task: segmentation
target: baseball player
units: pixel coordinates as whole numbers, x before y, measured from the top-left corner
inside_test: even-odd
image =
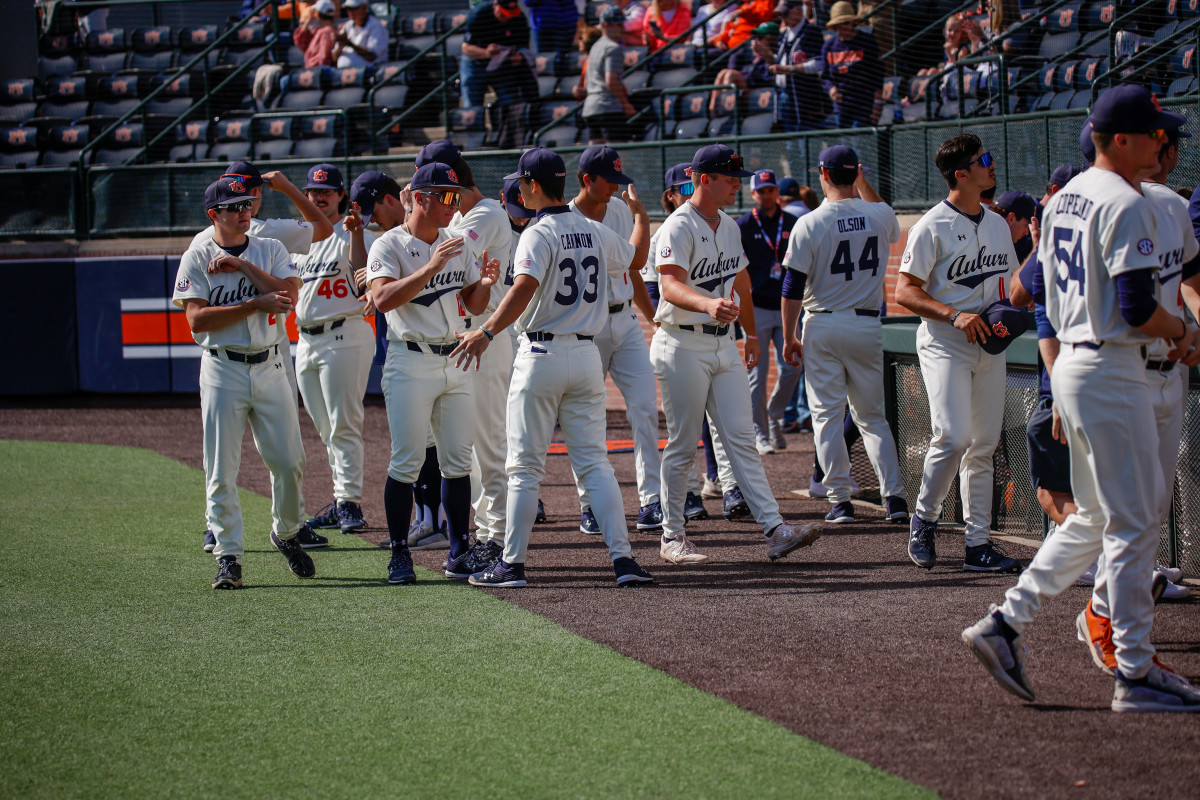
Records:
[[[889,521],[908,523],[908,509],[894,440],[884,413],[881,315],[888,247],[899,239],[899,226],[894,213],[863,176],[856,151],[843,145],[827,148],[819,155],[820,183],[827,201],[797,222],[782,263],[788,270],[783,282],[783,330],[789,332],[783,357],[794,366],[807,353],[806,389],[814,424],[814,441],[831,507],[826,521],[839,524],[854,522],[850,462],[843,431],[847,403],[879,481]],[[796,335],[802,305],[808,316],[801,341]]]
[[[747,332],[743,359],[739,357],[729,324],[738,319],[746,332],[756,330],[745,257],[737,224],[720,209],[733,202],[747,173],[739,156],[728,146],[716,144],[698,149],[691,163],[694,194],[664,222],[658,233],[656,268],[660,276],[661,297],[655,320],[659,325],[651,345],[651,361],[660,382],[669,440],[663,454],[662,481],[664,517],[660,556],[670,564],[699,563],[708,560],[684,534],[683,510],[687,479],[695,459],[695,445],[707,411],[730,459],[732,469],[750,507],[766,536],[767,555],[772,561],[813,542],[820,536],[820,527],[812,524],[798,528],[783,522],[755,447],[746,369],[752,368],[760,355],[757,338]]]
[[[608,276],[608,318],[594,341],[600,355],[603,374],[611,377],[626,402],[626,416],[632,430],[639,501],[637,529],[641,531],[657,530],[662,524],[662,510],[659,495],[661,465],[658,448],[658,416],[656,387],[645,338],[632,306],[637,307],[647,319],[653,319],[655,311],[639,270]],[[624,239],[629,239],[633,229],[633,214],[616,193],[634,181],[623,172],[619,154],[611,147],[597,145],[587,149],[580,155],[578,175],[579,192],[568,205],[572,211],[606,225]],[[594,534],[601,531],[583,487],[577,481],[581,504],[581,532]]]
[[[248,236],[252,203],[241,180],[223,177],[205,189],[205,208],[214,228],[212,236],[188,248],[181,260],[172,301],[183,310],[194,339],[204,350],[201,362],[200,387],[203,425],[208,528],[214,533],[218,570],[211,586],[215,589],[236,589],[242,586],[243,527],[236,483],[245,428],[249,421],[257,447],[272,476],[272,544],[286,557],[289,568],[297,577],[308,578],[316,574],[313,563],[296,537],[304,526],[301,485],[305,457],[299,429],[298,410],[290,392],[279,346],[278,329],[293,308],[300,280],[284,246],[276,240]]]
[[[1070,449],[1072,486],[1077,507],[1045,542],[1002,604],[961,635],[1002,687],[1028,701],[1034,696],[1023,672],[1022,632],[1044,600],[1063,591],[1101,551],[1104,555],[1116,668],[1112,709],[1116,711],[1200,711],[1200,692],[1182,677],[1158,665],[1150,636],[1154,608],[1147,576],[1153,569],[1164,488],[1146,359],[1146,347],[1158,338],[1170,339],[1167,357],[1196,361],[1196,330],[1158,303],[1156,273],[1159,269],[1157,224],[1152,204],[1138,191],[1140,176],[1156,168],[1165,130],[1182,124],[1182,116],[1164,112],[1148,89],[1125,84],[1105,91],[1095,103],[1091,120],[1096,151],[1095,166],[1067,183],[1044,211],[1038,254],[1045,280],[1047,313],[1062,345],[1051,374],[1053,393]]]
[[[292,254],[303,283],[295,313],[299,330],[296,370],[303,403],[326,447],[334,483],[334,501],[307,523],[309,527],[340,529],[343,534],[358,532],[366,527],[361,509],[365,452],[363,445],[364,397],[375,350],[374,335],[363,314],[376,311],[368,296],[365,304],[354,273],[366,267],[367,249],[376,237],[364,231],[361,216],[351,207],[340,171],[333,164],[321,163],[310,168],[304,192],[334,226],[334,234],[311,247],[306,255]]]
[[[466,317],[484,311],[499,264],[484,258],[479,264],[464,251],[462,240],[445,231],[459,205],[461,187],[453,169],[438,161],[419,167],[411,182],[415,207],[405,223],[381,236],[371,247],[368,258],[368,274],[375,305],[388,315],[389,348],[382,381],[393,447],[384,496],[391,544],[388,581],[393,584],[415,583],[407,536],[413,501],[412,487],[425,459],[429,427],[437,444],[450,540],[445,576],[465,579],[469,562],[468,527],[470,496],[470,467],[475,408],[472,376],[455,369],[449,358],[455,333],[464,330]]]
[[[504,180],[520,180],[522,203],[538,216],[522,234],[515,251],[514,282],[496,311],[480,326],[463,335],[456,353],[463,368],[469,370],[503,329],[516,321],[521,337],[508,397],[508,511],[503,558],[469,578],[473,585],[497,587],[525,587],[525,561],[547,449],[558,418],[575,474],[593,503],[611,557],[618,587],[653,581],[632,557],[619,489],[605,446],[604,386],[599,354],[593,339],[606,324],[608,276],[642,268],[648,246],[649,222],[632,186],[626,198],[635,219],[630,241],[623,240],[608,227],[570,211],[564,199],[566,171],[562,158],[546,148],[534,148],[521,155],[516,172]]]
[[[964,507],[966,548],[964,571],[1007,572],[1020,570],[1020,562],[1004,554],[990,539],[993,481],[993,456],[1002,430],[1006,376],[1005,356],[988,354],[977,344],[991,333],[979,313],[1002,296],[1009,275],[1017,266],[1010,230],[1003,218],[981,207],[980,192],[995,186],[995,164],[976,136],[964,133],[941,144],[935,161],[950,189],[947,199],[926,213],[910,231],[897,282],[896,301],[923,318],[917,334],[918,357],[929,400],[932,436],[925,459],[920,491],[910,525],[909,554],[914,563],[928,569],[936,562],[935,538],[943,501],[958,471]]]

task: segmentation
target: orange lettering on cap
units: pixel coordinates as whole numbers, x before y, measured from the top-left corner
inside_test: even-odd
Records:
[[[241,180],[232,180],[229,185],[230,190],[236,193],[241,193],[245,191],[245,186]]]
[[[312,176],[314,181],[319,183],[323,183],[327,180],[328,176],[327,171],[323,170],[315,170]]]

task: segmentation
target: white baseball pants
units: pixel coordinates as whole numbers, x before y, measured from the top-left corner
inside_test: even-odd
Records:
[[[506,421],[508,392],[513,368],[513,338],[502,332],[492,340],[480,361],[479,368],[474,377],[476,416],[474,445],[471,470],[472,484],[472,503],[475,515],[476,536],[479,541],[496,541],[502,545],[505,533],[507,500],[507,478],[505,466],[507,453]]]
[[[412,484],[416,482],[426,455],[427,438],[431,429],[437,450],[441,475],[447,479],[470,475],[475,409],[472,373],[461,370],[446,356],[408,350],[407,342],[392,342],[389,346],[382,376],[382,384],[391,438],[391,458],[388,469],[388,475],[398,482]]]
[[[942,504],[958,472],[965,520],[965,538],[967,547],[982,545],[989,541],[993,500],[994,452],[1002,432],[1006,381],[1006,360],[1004,355],[991,355],[975,344],[968,343],[965,335],[948,323],[924,320],[918,328],[917,349],[919,362],[927,392],[931,417],[932,437],[924,462],[923,475],[915,510],[924,520],[935,521],[941,516]]]
[[[761,353],[758,364],[748,373],[751,396],[755,434],[758,441],[767,441],[769,431],[769,420],[781,420],[801,377],[801,367],[794,367],[786,363],[782,356],[785,337],[781,310],[762,309],[756,306],[754,312]],[[774,349],[778,370],[776,383],[768,399],[767,388],[772,345]]]

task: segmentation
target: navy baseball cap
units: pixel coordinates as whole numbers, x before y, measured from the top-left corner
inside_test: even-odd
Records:
[[[623,173],[621,160],[616,150],[603,144],[587,148],[581,155],[579,162],[579,169],[586,174],[596,175],[613,183],[624,184],[630,184],[634,181]]]
[[[820,168],[831,169],[857,169],[860,163],[858,155],[852,147],[844,145],[836,145],[823,149],[819,155],[818,166],[815,171],[819,171]],[[868,171],[864,166],[863,171]]]
[[[664,188],[669,189],[675,188],[692,182],[691,175],[691,165],[687,163],[681,163],[673,166],[668,169],[664,176]]]
[[[796,196],[799,192],[800,188],[800,184],[795,178],[788,176],[778,181],[778,187],[781,195]]]
[[[566,177],[566,170],[564,161],[558,154],[546,148],[540,147],[534,147],[524,152],[519,159],[516,172],[503,177],[505,181],[523,178],[537,181],[542,183],[552,178]]]
[[[1133,84],[1122,84],[1104,91],[1097,99],[1090,118],[1094,130],[1104,133],[1143,133],[1157,129],[1180,128],[1186,120],[1183,115],[1164,110],[1153,93],[1147,88]]]
[[[376,202],[389,194],[398,198],[402,189],[395,180],[382,172],[374,171],[368,171],[358,176],[351,185],[350,194],[351,201],[357,205],[365,222],[371,218]]]
[[[1096,156],[1095,146],[1091,136],[1093,129],[1092,120],[1089,116],[1082,125],[1080,135],[1079,142],[1082,154],[1089,165],[1094,163]]]
[[[444,163],[438,162],[431,162],[425,164],[417,170],[412,179],[410,185],[414,191],[423,189],[439,187],[456,188],[461,188],[457,175],[453,169]]]
[[[340,172],[334,165],[327,163],[321,163],[313,166],[308,172],[307,182],[302,190],[317,189],[330,189],[336,191],[343,191],[345,187],[343,178]]]
[[[505,209],[510,216],[517,219],[529,219],[535,217],[535,212],[525,207],[520,195],[520,184],[519,180],[514,179],[505,181],[503,185],[503,194],[505,202]]]
[[[608,6],[599,14],[599,22],[601,25],[610,24],[624,24],[624,14],[620,9],[615,6]]]
[[[769,187],[778,187],[774,171],[770,170],[760,170],[752,174],[751,181],[751,191]]]
[[[249,162],[244,160],[232,162],[220,177],[232,177],[240,179],[245,185],[246,189],[252,189],[260,186],[264,184],[260,171]]]
[[[1036,203],[1031,196],[1023,192],[1009,190],[1002,193],[995,199],[995,204],[1015,214],[1018,219],[1031,220],[1036,212]]]
[[[691,165],[693,175],[700,174],[718,174],[730,177],[744,178],[751,177],[753,173],[745,170],[743,159],[731,148],[722,144],[713,144],[700,148],[694,155]]]
[[[417,155],[414,164],[416,169],[433,162],[440,162],[444,164],[452,164],[461,157],[461,151],[458,146],[448,139],[434,141],[424,146]]]
[[[1072,179],[1084,171],[1082,167],[1074,164],[1063,164],[1056,168],[1052,173],[1050,177],[1050,184],[1061,187],[1066,185]]]
[[[217,206],[244,200],[251,200],[255,199],[249,195],[248,188],[241,178],[234,176],[223,176],[208,186],[205,191],[205,210],[211,209]]]
[[[1030,328],[1030,314],[1026,310],[1016,308],[1007,300],[998,300],[983,311],[981,315],[989,329],[989,334],[986,339],[981,337],[978,341],[983,349],[990,354],[1000,354],[1019,336]]]

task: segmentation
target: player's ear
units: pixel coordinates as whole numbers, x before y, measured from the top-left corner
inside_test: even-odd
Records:
[[[217,217],[217,212],[213,209],[207,209],[206,212],[207,215],[214,224],[215,224]]]

